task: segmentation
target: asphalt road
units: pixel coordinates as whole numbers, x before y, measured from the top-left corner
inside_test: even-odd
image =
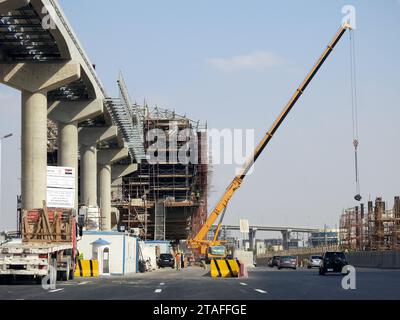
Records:
[[[59,282],[55,290],[45,290],[39,285],[29,282],[18,282],[11,285],[0,285],[0,300],[73,300],[77,299],[98,300],[213,300],[306,300],[312,299],[323,300],[380,299],[400,299],[400,270],[390,270],[358,269],[356,276],[356,290],[344,290],[341,285],[342,275],[334,275],[318,276],[318,270],[299,269],[295,270],[280,270],[261,267],[250,270],[248,279],[213,279],[202,269],[193,267],[179,272],[171,269],[161,270],[145,274],[138,274],[122,277],[116,277],[84,279],[76,279],[67,283]]]

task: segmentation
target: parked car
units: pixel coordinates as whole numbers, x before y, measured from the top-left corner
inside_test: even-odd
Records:
[[[296,270],[297,266],[297,258],[292,256],[284,256],[279,258],[278,269],[280,270],[284,268],[288,268]]]
[[[169,267],[174,268],[175,264],[175,260],[172,254],[160,254],[160,255],[157,261],[157,264],[159,268]]]
[[[276,266],[277,267],[279,262],[280,256],[274,256],[269,260],[268,265],[268,266],[272,268]]]
[[[309,257],[307,268],[309,269],[318,267],[317,268],[321,267],[320,266],[320,264],[322,260],[322,256],[318,256],[314,255]]]
[[[319,273],[320,275],[324,275],[328,272],[330,272],[343,273],[343,269],[348,263],[345,255],[344,252],[327,252],[322,256],[322,261],[319,268]]]

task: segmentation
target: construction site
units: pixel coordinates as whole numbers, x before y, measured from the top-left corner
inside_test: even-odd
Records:
[[[151,110],[147,107],[140,107],[143,112],[143,128],[145,153],[150,153],[154,141],[150,141],[144,137],[150,137],[151,132],[162,132],[165,136],[165,143],[163,148],[157,148],[156,152],[165,153],[163,159],[153,159],[145,160],[138,164],[137,171],[118,180],[112,187],[112,205],[118,209],[120,218],[118,225],[120,229],[129,230],[135,230],[143,240],[164,240],[174,241],[185,240],[191,235],[196,233],[207,218],[208,178],[209,174],[207,137],[206,126],[201,126],[199,122],[195,122],[184,116],[179,116],[173,111],[157,108]],[[197,145],[194,149],[196,153],[193,162],[183,163],[178,160],[179,151],[186,147],[187,140],[179,141],[178,134],[186,129],[190,132],[194,141]]]
[[[368,298],[400,298],[400,196],[389,203],[382,195],[397,194],[398,179],[393,177],[397,148],[390,148],[391,156],[380,153],[398,142],[395,120],[398,89],[389,86],[399,78],[386,54],[397,53],[392,36],[384,39],[383,32],[394,32],[392,10],[382,10],[381,23],[357,29],[354,6],[343,6],[339,22],[339,10],[322,10],[320,3],[303,17],[295,7],[292,24],[284,28],[264,16],[273,5],[289,16],[286,7],[277,3],[237,4],[213,4],[216,15],[196,20],[199,9],[190,3],[159,2],[155,8],[135,1],[94,3],[59,0],[0,0],[0,104],[6,111],[0,122],[0,300],[45,299],[164,300],[319,299]],[[86,53],[60,3],[70,11],[89,49]],[[170,310],[184,317],[192,309],[161,307],[151,315],[171,315]],[[361,189],[360,176],[378,164],[383,170],[378,179],[367,173]],[[363,204],[367,190],[382,196]],[[220,309],[207,315],[236,315],[232,310]],[[385,70],[379,77],[372,77],[370,67],[378,60],[375,72]],[[376,111],[376,101],[385,101],[386,112]],[[220,28],[222,15],[231,15],[224,28]],[[373,45],[383,52],[372,52],[370,41],[383,41]],[[377,9],[363,3],[359,5],[375,14]],[[356,53],[356,42],[361,44],[363,55]],[[90,19],[92,33],[84,34]],[[358,278],[362,283],[358,292],[354,283]],[[323,277],[332,272],[342,277]],[[118,15],[109,15],[110,10],[118,9]],[[377,97],[370,97],[373,86]],[[2,155],[6,162],[2,172]],[[94,54],[93,63],[87,52]]]
[[[344,210],[340,218],[340,244],[343,249],[349,251],[375,251],[400,250],[400,197],[396,196],[392,208],[381,198],[377,198],[374,203],[372,200],[367,203],[367,208],[364,204]]]

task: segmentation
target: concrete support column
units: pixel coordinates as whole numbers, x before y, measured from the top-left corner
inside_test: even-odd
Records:
[[[32,209],[41,208],[46,199],[47,187],[47,94],[42,92],[32,93],[23,90],[22,96],[21,151],[22,149],[21,160],[22,164],[21,171],[21,180],[22,208],[29,210]]]
[[[283,248],[284,250],[288,250],[289,248],[290,234],[292,233],[289,231],[282,231],[283,244]]]
[[[89,127],[81,128],[78,134],[81,153],[81,169],[80,173],[81,183],[81,192],[80,205],[94,207],[98,207],[97,196],[97,144],[103,141],[106,141],[117,137],[118,132],[115,126],[109,127],[95,127],[91,128]]]
[[[112,227],[112,221],[111,216],[112,212],[111,203],[111,196],[112,174],[111,165],[116,162],[128,157],[129,155],[128,149],[123,148],[121,149],[104,149],[99,151],[98,156],[98,178],[99,182],[98,186],[98,196],[100,204],[102,223],[101,223],[103,231],[110,231]],[[122,174],[125,171],[130,170],[127,166],[123,171],[118,173]]]
[[[78,147],[78,127],[76,123],[68,123],[70,124],[58,123],[58,165],[62,167],[69,167],[75,169],[75,203],[74,205],[75,209],[78,209]]]
[[[98,206],[97,201],[97,150],[96,146],[87,146],[83,145],[81,148],[81,204],[87,206],[96,207]]]
[[[99,178],[99,200],[101,211],[101,219],[102,231],[111,231],[111,165],[99,164],[98,176]]]
[[[249,242],[250,250],[253,251],[256,249],[256,244],[255,246],[256,240],[256,233],[257,229],[250,229],[249,236]]]
[[[47,93],[77,80],[81,77],[81,68],[79,63],[71,61],[67,62],[55,63],[4,63],[0,64],[0,82],[21,91],[22,95],[21,151],[22,155],[21,168],[21,179],[22,209],[37,209],[43,207],[43,200],[47,200],[47,106]],[[0,11],[18,7],[30,1],[1,0],[0,3]]]
[[[78,209],[79,202],[78,197],[78,125],[79,123],[95,117],[99,115],[103,112],[103,101],[99,99],[95,100],[62,101],[54,101],[48,108],[48,117],[52,120],[58,123],[59,134],[58,155],[58,165],[61,166],[74,168],[76,173],[75,178],[75,209]]]

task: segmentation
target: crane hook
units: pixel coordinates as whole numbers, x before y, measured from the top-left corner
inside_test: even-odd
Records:
[[[355,151],[355,167],[356,189],[356,194],[354,199],[359,202],[363,199],[362,198],[360,190],[359,171],[358,164],[358,149],[359,145],[358,134],[358,109],[357,86],[356,61],[355,44],[354,35],[352,29],[350,32],[350,63],[351,85],[352,107],[353,136],[353,144]]]

